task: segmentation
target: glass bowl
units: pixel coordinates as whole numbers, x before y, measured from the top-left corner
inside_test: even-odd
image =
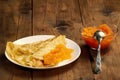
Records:
[[[114,39],[116,35],[116,34],[118,31],[118,29],[116,25],[111,26],[111,27],[106,24],[103,24],[98,27],[89,27],[83,28],[81,34],[82,38],[86,43],[87,45],[94,49],[97,49],[98,47],[98,42],[94,37],[94,33],[98,30],[102,30],[106,35],[104,39],[102,40],[100,44],[101,44],[101,49],[104,49],[108,47]]]

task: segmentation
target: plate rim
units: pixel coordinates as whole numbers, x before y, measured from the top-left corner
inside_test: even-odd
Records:
[[[77,56],[71,60],[72,59],[63,60],[65,61],[69,60],[68,61],[66,64],[58,65],[63,62],[63,61],[54,66],[48,67],[35,67],[22,65],[17,62],[10,57],[9,56],[7,52],[6,51],[5,49],[5,55],[8,60],[12,63],[19,66],[26,68],[33,69],[49,69],[58,68],[64,66],[65,66],[72,63],[77,60],[80,56],[81,52],[81,49],[79,45],[74,41],[68,38],[64,38],[67,40],[65,41],[69,41],[73,43],[74,43],[74,45],[78,48],[78,52],[79,52]],[[56,35],[32,35],[34,36],[29,36],[18,39],[14,41],[12,42],[14,43],[18,43],[16,42],[27,38],[35,37],[39,36],[37,37],[43,36],[47,36],[51,38],[55,36]],[[72,61],[69,61],[70,60]]]

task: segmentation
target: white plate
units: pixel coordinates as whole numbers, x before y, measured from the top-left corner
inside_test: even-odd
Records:
[[[71,63],[77,59],[77,57],[78,59],[81,53],[81,50],[78,44],[77,44],[73,41],[67,38],[66,39],[67,45],[65,45],[69,48],[75,49],[74,50],[74,52],[72,54],[72,58],[67,60],[65,60],[61,62],[57,65],[50,67],[35,67],[25,66],[18,63],[12,59],[11,60],[11,56],[10,58],[5,50],[5,55],[9,61],[11,61],[13,63],[23,67],[34,69],[46,69],[55,68],[59,67],[64,66]],[[23,44],[30,43],[42,40],[44,40],[54,37],[54,35],[37,35],[35,36],[31,36],[16,40],[15,42],[14,40],[14,43],[19,44]]]

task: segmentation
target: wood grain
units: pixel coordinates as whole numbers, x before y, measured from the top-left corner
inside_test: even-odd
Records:
[[[119,80],[120,78],[120,68],[119,70],[120,64],[120,56],[119,51],[120,53],[120,46],[119,48],[120,42],[120,10],[120,0],[96,0],[90,1],[92,0],[58,0],[0,0],[0,76],[1,80]],[[58,68],[54,69],[42,70],[36,70],[24,68],[16,65],[7,60],[7,59],[4,54],[4,53],[6,46],[7,41],[14,41],[14,40],[28,36],[35,35],[59,35],[61,34],[66,35],[66,37],[76,42],[81,48],[81,54],[79,58],[74,62],[68,65]],[[104,23],[109,24],[110,27],[115,30],[114,26],[112,25],[116,25],[118,29],[118,31],[114,40],[110,46],[110,47],[106,49],[101,51],[102,59],[102,72],[99,74],[94,74],[93,70],[93,66],[95,62],[96,55],[96,51],[90,49],[85,43],[82,39],[81,34],[81,30],[85,27],[94,26],[98,26]]]
[[[32,12],[31,1],[29,0],[30,1],[26,0],[20,0],[22,1],[18,1],[18,6],[15,6],[19,8],[15,11],[17,12],[18,10],[18,15],[17,19],[18,23],[17,24],[18,27],[17,32],[17,38],[16,36],[17,39],[32,35],[32,14],[31,16]],[[13,70],[14,74],[13,72],[12,80],[31,80],[32,79],[31,74],[32,76],[32,71],[28,69],[22,69],[21,67],[15,66]]]
[[[0,6],[0,23],[1,21],[0,26],[1,26],[0,33],[0,45],[1,43],[0,48],[0,72],[1,72],[0,76],[2,80],[7,80],[12,78],[13,74],[13,69],[14,65],[8,61],[4,55],[4,54],[6,43],[8,40],[12,41],[16,39],[17,29],[17,25],[16,27],[15,21],[14,19],[15,15],[12,15],[16,12],[12,11],[13,8],[12,3],[8,2],[4,1],[6,2],[2,1],[0,1],[1,5]],[[12,7],[9,7],[10,6]]]
[[[55,1],[45,0],[40,0],[42,1],[38,0],[34,0],[33,3],[33,35],[42,35],[47,34],[45,35],[50,34],[55,34],[51,31],[53,31],[51,27],[52,23],[51,25],[52,21],[55,21],[54,17],[56,16],[50,16],[55,14],[54,13],[55,11],[54,12],[49,10],[55,10],[55,6],[56,7],[57,6],[53,5],[53,1],[55,5],[56,1],[55,3]],[[33,80],[58,80],[58,74],[57,70],[37,70],[33,71]]]
[[[114,24],[118,26],[119,26],[119,19],[120,21],[119,17],[120,17],[118,13],[119,9],[118,11],[118,5],[114,4],[114,3],[116,3],[111,0],[108,1],[102,0],[99,1],[93,2],[95,1],[91,2],[90,0],[86,0],[86,2],[84,2],[84,1],[80,3],[81,10],[83,13],[82,12],[83,22],[85,26],[89,26],[93,25],[98,26],[101,24],[109,24],[112,29],[114,26]],[[116,80],[120,79],[120,76],[116,74],[119,74],[119,71],[117,67],[120,67],[119,62],[116,56],[119,56],[119,48],[116,42],[118,42],[116,38],[114,41],[109,48],[109,49],[102,51],[101,54],[105,54],[102,57],[102,73],[100,74],[94,74],[94,78],[97,80]],[[85,5],[87,6],[83,7],[81,6]],[[96,3],[96,2],[97,2],[97,6]],[[112,4],[113,2],[113,5],[110,4]],[[94,57],[96,57],[95,55]],[[118,35],[117,36],[118,38]]]
[[[26,4],[30,5],[31,4],[27,1],[23,1],[25,0],[18,1],[14,0],[15,1],[1,1],[1,4],[4,4],[2,5],[0,5],[0,7],[2,7],[5,9],[0,10],[1,12],[0,17],[1,15],[1,19],[3,22],[1,23],[2,31],[3,35],[1,36],[4,38],[0,38],[0,39],[4,40],[4,44],[2,41],[3,46],[0,47],[4,49],[2,53],[2,50],[0,54],[1,56],[0,61],[3,61],[1,62],[0,63],[2,65],[4,66],[0,66],[1,75],[0,75],[2,80],[30,80],[31,72],[30,70],[22,69],[22,68],[15,65],[9,61],[8,61],[4,55],[5,48],[7,40],[8,41],[13,41],[17,39],[22,37],[31,35],[31,14],[28,14],[30,13],[26,11]],[[15,6],[17,7],[14,7]]]

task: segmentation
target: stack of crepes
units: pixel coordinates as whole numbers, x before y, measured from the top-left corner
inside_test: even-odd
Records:
[[[59,36],[45,40],[46,41],[39,41],[28,44],[21,44],[23,45],[12,43],[14,42],[8,42],[6,47],[6,51],[9,57],[18,63],[25,66],[38,67],[54,66],[55,65],[64,60],[69,59],[71,58],[71,54],[73,51],[74,50],[66,47],[66,43],[65,36],[63,35],[61,35]]]

